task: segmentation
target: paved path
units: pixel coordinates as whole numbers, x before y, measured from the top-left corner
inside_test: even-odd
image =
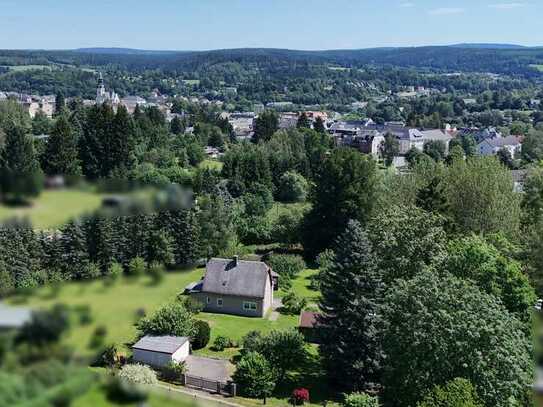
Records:
[[[274,298],[272,305],[272,312],[269,314],[268,319],[270,321],[275,321],[279,318],[280,314],[277,309],[279,309],[283,306],[281,298]]]
[[[215,359],[191,355],[187,357],[186,361],[187,375],[204,378],[209,380],[225,382],[231,379],[228,370],[228,366],[229,362],[226,360]]]
[[[195,405],[215,406],[219,407],[222,406],[237,407],[241,407],[240,405],[229,401],[224,400],[224,397],[217,395],[212,395],[206,392],[188,388],[182,387],[174,387],[170,385],[160,383],[154,386],[164,391],[178,393],[193,397],[197,400],[194,401],[203,400],[208,403],[200,403],[196,402]]]

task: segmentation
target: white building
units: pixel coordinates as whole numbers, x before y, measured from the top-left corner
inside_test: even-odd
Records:
[[[172,362],[181,363],[190,355],[190,345],[189,338],[185,337],[163,336],[158,337],[146,336],[139,340],[136,344],[132,346],[133,352],[133,358],[135,362],[157,367],[163,367]]]
[[[120,102],[119,96],[113,91],[110,92],[106,91],[102,74],[101,72],[99,75],[99,80],[97,90],[96,100],[96,104],[110,103],[112,105],[118,105]]]
[[[477,145],[477,153],[483,156],[487,156],[496,155],[500,150],[505,149],[510,153],[512,157],[521,152],[522,146],[521,142],[521,138],[516,136],[509,136],[505,137],[501,137],[485,139]]]

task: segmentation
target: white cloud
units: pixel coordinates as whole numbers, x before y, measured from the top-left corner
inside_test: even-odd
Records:
[[[400,7],[405,8],[411,8],[415,6],[415,4],[411,2],[407,1],[405,1],[400,4]]]
[[[517,2],[513,2],[511,3],[503,3],[491,4],[487,7],[500,10],[509,10],[523,7],[526,5],[523,3]]]
[[[466,10],[462,8],[446,7],[445,8],[441,8],[433,9],[428,11],[428,14],[433,15],[448,15],[463,14]]]

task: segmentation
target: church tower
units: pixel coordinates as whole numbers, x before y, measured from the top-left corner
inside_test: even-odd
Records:
[[[105,89],[103,77],[101,72],[100,71],[97,90],[96,101],[97,104],[102,104],[107,101],[107,94]]]

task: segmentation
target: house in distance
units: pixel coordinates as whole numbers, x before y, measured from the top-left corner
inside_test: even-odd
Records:
[[[276,276],[268,265],[259,261],[244,261],[235,256],[231,259],[213,258],[208,261],[203,279],[199,282],[191,284],[185,288],[186,293],[203,304],[205,312],[221,313],[252,317],[264,317],[271,308],[273,303],[273,295],[274,287],[277,283]]]

